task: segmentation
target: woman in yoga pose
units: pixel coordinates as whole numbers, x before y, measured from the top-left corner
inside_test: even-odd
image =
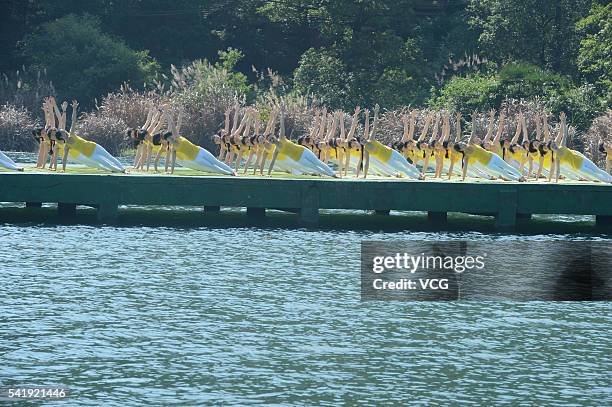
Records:
[[[268,159],[272,159],[276,146],[273,141],[276,125],[276,121],[278,114],[278,108],[274,104],[271,109],[269,120],[266,129],[260,139],[257,151],[257,156],[253,172],[254,176],[259,169],[260,175],[264,175],[265,164]]]
[[[52,151],[55,145],[56,140],[49,137],[49,129],[56,129],[54,108],[55,110],[57,108],[55,98],[53,97],[47,97],[43,102],[43,108],[45,119],[45,127],[33,131],[34,136],[39,142],[39,149],[36,167],[43,169],[46,167],[47,159],[52,156]]]
[[[445,149],[445,166],[448,161],[448,179],[450,180],[453,174],[453,170],[456,164],[461,162],[462,155],[454,149],[454,146],[460,142],[462,137],[461,128],[461,120],[462,116],[460,112],[457,112],[455,116],[456,121],[455,130],[455,137],[454,141],[447,141],[446,143],[442,143]],[[469,169],[468,172],[469,175]]]
[[[496,111],[492,108],[489,113],[489,122],[486,135],[484,139],[480,143],[483,148],[496,154],[503,159],[504,153],[501,141],[500,142],[503,131],[504,127],[505,113],[502,111],[499,118],[497,131],[495,137],[491,139],[493,132]]]
[[[332,177],[336,177],[334,171],[328,166],[316,157],[314,153],[305,147],[297,144],[287,139],[285,134],[284,111],[284,107],[281,107],[280,114],[280,133],[279,138],[272,141],[275,147],[272,159],[268,171],[269,176],[276,162],[280,162],[283,167],[289,170],[297,175],[302,174],[324,175]]]
[[[410,164],[402,154],[395,150],[381,143],[375,139],[376,128],[378,123],[379,105],[375,105],[374,114],[374,119],[371,131],[367,136],[363,144],[365,164],[364,165],[364,178],[366,178],[371,164],[383,172],[393,176],[406,176],[410,178],[419,178],[419,171],[414,165]],[[368,131],[368,116],[366,110],[366,131]]]
[[[354,167],[355,174],[358,176],[359,170],[362,162],[363,152],[361,141],[359,138],[355,137],[359,121],[359,114],[361,110],[360,106],[356,106],[352,119],[351,126],[344,139],[344,151],[346,156],[344,165],[345,169],[345,176],[348,176],[348,172],[351,168],[351,162],[353,157],[357,158],[357,163]]]
[[[429,127],[427,123],[420,135],[415,145],[415,155],[414,153],[415,160],[414,165],[419,168],[420,166],[422,179],[429,168],[435,171],[435,164],[430,158],[433,153],[432,149],[430,147],[430,142],[433,146],[433,141],[437,138],[440,114],[437,112],[431,114],[431,119],[430,123],[433,123],[432,134],[428,142],[425,140]]]
[[[528,175],[529,172],[524,170],[525,165],[528,161],[528,151],[529,147],[528,132],[525,118],[522,112],[519,112],[516,119],[516,132],[511,140],[505,140],[502,144],[505,162],[507,162],[522,173]],[[517,142],[522,132],[522,139],[520,144]]]
[[[163,108],[158,108],[156,113],[154,114],[148,127],[145,128],[143,133],[141,130],[140,134],[144,133],[144,137],[141,142],[141,153],[137,163],[134,169],[141,170],[145,170],[148,172],[150,168],[150,164],[154,154],[157,155],[162,147],[161,143],[157,145],[153,143],[153,135],[157,134],[164,126],[166,124],[163,112]],[[146,169],[144,168],[146,163]]]
[[[62,153],[59,150],[59,144],[61,139],[61,135],[60,131],[65,131],[67,114],[68,103],[64,101],[61,106],[61,113],[54,103],[54,109],[56,113],[58,121],[58,125],[56,129],[51,129],[47,131],[48,134],[51,141],[50,162],[49,169],[56,171],[57,167],[58,155],[63,157]],[[75,127],[74,121],[71,125],[71,129]]]
[[[164,134],[164,137],[169,146],[169,151],[167,161],[170,167],[170,173],[174,173],[175,166],[177,162],[184,167],[200,171],[230,175],[238,175],[230,167],[217,159],[207,150],[192,143],[184,137],[180,136],[180,131],[182,119],[182,111],[179,111],[176,125],[170,112],[165,111],[166,121],[170,131]]]
[[[545,112],[542,115],[542,122],[544,137],[543,142],[538,143],[539,159],[537,166],[538,167],[537,172],[536,178],[538,179],[543,175],[549,178],[549,182],[551,179],[552,159],[553,153],[549,147],[552,137],[548,123],[548,116]]]
[[[542,173],[539,166],[540,154],[539,148],[541,143],[541,121],[540,114],[536,112],[534,118],[536,129],[534,140],[529,140],[526,148],[527,150],[528,166],[527,177],[530,178],[533,176],[537,179],[538,173]],[[547,171],[545,176],[548,176]]]
[[[317,136],[320,122],[320,115],[319,117],[320,112],[315,109],[313,121],[309,133],[299,136],[296,143],[309,149],[314,153],[320,155],[313,142]]]
[[[418,114],[418,110],[413,110],[408,113],[404,113],[401,118],[403,126],[403,133],[402,138],[398,141],[391,143],[390,147],[401,153],[408,161],[410,163],[414,165],[415,161],[415,149],[416,145],[413,138],[415,130],[416,118]]]
[[[225,111],[225,124],[219,135],[213,135],[213,142],[219,146],[219,151],[218,160],[223,161],[226,154],[228,150],[228,141],[225,141],[225,137],[229,134],[230,126],[230,122],[231,108],[227,108]]]
[[[450,119],[447,112],[442,112],[441,116],[442,124],[442,128],[440,136],[438,137],[437,122],[434,126],[434,130],[427,149],[429,153],[425,155],[421,178],[425,179],[425,169],[430,167],[432,163],[435,171],[434,178],[440,178],[444,169],[444,162],[446,154],[446,150],[445,145],[450,136]],[[447,164],[446,170],[449,169]]]
[[[512,167],[496,154],[484,149],[476,144],[471,144],[459,143],[454,146],[454,150],[462,154],[463,173],[462,180],[465,180],[469,166],[471,166],[492,177],[513,181],[525,181],[525,177]]]
[[[72,101],[72,119],[70,131],[66,131],[64,128],[50,130],[50,137],[54,136],[63,147],[57,150],[58,154],[62,157],[62,170],[65,171],[68,159],[70,158],[89,167],[115,172],[126,172],[125,168],[116,158],[111,155],[101,146],[94,142],[85,140],[74,133],[76,128],[77,118],[78,102]],[[56,113],[60,122],[62,127],[65,126],[65,110],[61,113],[56,108]]]
[[[485,149],[478,143],[474,140],[478,140],[475,134],[475,127],[477,114],[473,112],[472,119],[472,132],[468,143],[456,143],[453,148],[462,156],[462,180],[464,180],[471,169],[475,170],[479,177],[486,178],[500,178],[513,181],[526,181],[525,177],[517,170],[504,161],[499,155]]]
[[[330,117],[332,123],[329,131],[324,141],[318,144],[321,154],[321,159],[323,162],[332,161],[338,165],[338,176],[342,177],[343,172],[346,161],[346,146],[344,122],[344,112],[340,111],[336,111]],[[339,126],[340,128],[340,137],[336,137],[336,131]]]
[[[421,178],[424,179],[426,174],[427,170],[431,169],[435,171],[436,169],[435,165],[434,150],[437,138],[438,138],[439,124],[442,114],[436,113],[434,120],[434,126],[433,124],[432,134],[428,142],[424,140],[417,144],[419,151],[419,156],[422,161],[421,172]]]
[[[132,143],[132,147],[136,149],[133,167],[136,168],[140,161],[143,152],[144,142],[147,134],[147,130],[153,119],[154,114],[156,114],[155,109],[151,106],[148,110],[146,119],[144,125],[138,129],[134,128],[127,128],[126,133],[128,140]]]
[[[599,168],[583,154],[575,150],[570,149],[566,147],[567,139],[567,133],[566,116],[564,112],[560,113],[560,125],[559,134],[556,140],[552,142],[548,146],[553,154],[552,160],[553,162],[553,168],[551,172],[555,174],[555,182],[558,182],[561,174],[568,178],[601,182],[612,183],[612,176],[605,171]]]

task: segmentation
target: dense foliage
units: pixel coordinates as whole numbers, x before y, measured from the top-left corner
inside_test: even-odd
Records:
[[[34,1],[6,0],[0,29],[0,72],[7,72],[0,80],[0,103],[26,107],[34,115],[40,117],[39,99],[53,93],[63,99],[77,98],[89,113],[87,123],[93,133],[98,122],[102,129],[113,129],[133,119],[101,117],[119,93],[117,89],[125,82],[136,92],[154,91],[157,96],[188,106],[194,133],[215,131],[225,106],[234,98],[250,104],[278,96],[350,110],[356,105],[371,106],[376,103],[389,110],[412,106],[457,109],[465,113],[501,107],[508,99],[536,101],[554,113],[565,110],[580,133],[588,131],[594,118],[605,114],[611,103],[612,5],[607,0],[306,0],[173,0],[128,0]],[[95,100],[106,103],[106,110],[95,110]],[[205,143],[209,134],[199,134],[198,139]]]

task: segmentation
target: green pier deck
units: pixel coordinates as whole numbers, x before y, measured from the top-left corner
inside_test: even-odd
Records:
[[[44,203],[58,203],[58,210],[66,214],[74,213],[76,205],[87,205],[98,208],[98,221],[111,223],[117,219],[119,205],[160,205],[199,206],[213,211],[221,207],[246,207],[249,217],[263,217],[266,209],[278,209],[298,213],[302,225],[317,225],[320,209],[346,209],[373,210],[383,214],[390,210],[427,212],[431,222],[444,223],[448,212],[458,212],[495,216],[497,229],[513,229],[518,218],[538,214],[596,215],[597,224],[612,224],[612,186],[594,183],[570,183],[550,184],[546,182],[517,183],[511,182],[468,182],[420,181],[388,179],[354,180],[307,178],[142,175],[23,173],[1,172],[0,177],[0,202],[25,202],[30,208]]]

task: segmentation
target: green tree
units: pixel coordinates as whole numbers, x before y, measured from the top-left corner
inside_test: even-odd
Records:
[[[612,2],[605,5],[598,2],[594,2],[589,15],[577,23],[577,27],[583,36],[580,42],[580,46],[577,60],[579,69],[586,79],[595,84],[598,88],[599,93],[605,97],[604,104],[609,105],[612,101]]]
[[[447,109],[453,111],[459,111],[465,114],[469,114],[472,110],[485,110],[498,107],[501,103],[501,99],[498,92],[499,86],[498,80],[494,77],[487,77],[479,75],[464,77],[456,76],[449,80],[440,90],[438,95],[431,98],[429,101],[430,106],[439,109]]]
[[[468,6],[468,22],[478,33],[478,43],[491,59],[501,63],[510,61],[523,60],[559,72],[572,75],[576,73],[575,62],[579,40],[575,25],[577,21],[587,13],[591,0],[470,0]]]
[[[334,108],[338,108],[355,101],[349,100],[352,79],[342,61],[336,56],[324,49],[317,49],[311,48],[302,55],[299,65],[294,72],[294,89],[299,93],[305,95],[315,95],[322,103]]]
[[[102,32],[99,20],[89,15],[77,16],[71,14],[51,22],[43,24],[39,30],[24,39],[23,54],[30,64],[47,71],[48,76],[52,79],[59,96],[63,98],[78,98],[86,104],[92,103],[94,98],[117,88],[125,81],[139,88],[147,81],[152,79],[159,66],[155,60],[148,55],[148,51],[135,51],[126,46],[122,41]]]
[[[423,57],[416,23],[407,24],[416,21],[414,12],[415,0],[383,1],[366,0],[357,2],[344,0],[332,2],[287,0],[282,2],[271,1],[260,7],[259,12],[267,17],[272,22],[292,30],[304,31],[304,40],[313,45],[301,58],[294,75],[296,90],[318,93],[325,100],[333,100],[333,105],[350,108],[356,104],[369,105],[380,103],[386,107],[394,107],[400,104],[414,103],[424,99],[428,86],[424,79],[426,70],[423,66]]]

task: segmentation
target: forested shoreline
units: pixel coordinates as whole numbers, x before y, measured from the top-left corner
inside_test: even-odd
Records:
[[[41,121],[40,100],[51,94],[62,100],[78,99],[85,108],[79,131],[115,151],[125,149],[124,128],[142,125],[149,103],[162,101],[183,106],[186,111],[186,135],[206,147],[222,123],[224,110],[237,99],[245,104],[265,106],[268,100],[283,98],[290,107],[288,117],[296,134],[307,130],[316,105],[351,111],[356,105],[369,106],[379,103],[390,119],[406,108],[460,110],[467,118],[472,111],[520,107],[534,111],[567,112],[569,124],[575,129],[573,144],[584,150],[598,138],[610,138],[611,65],[612,45],[612,5],[609,1],[565,0],[327,1],[323,0],[223,1],[181,0],[170,2],[156,0],[130,1],[29,1],[9,0],[1,26],[0,148],[29,150],[34,146],[28,132]],[[383,131],[394,132],[397,126],[390,122]]]

